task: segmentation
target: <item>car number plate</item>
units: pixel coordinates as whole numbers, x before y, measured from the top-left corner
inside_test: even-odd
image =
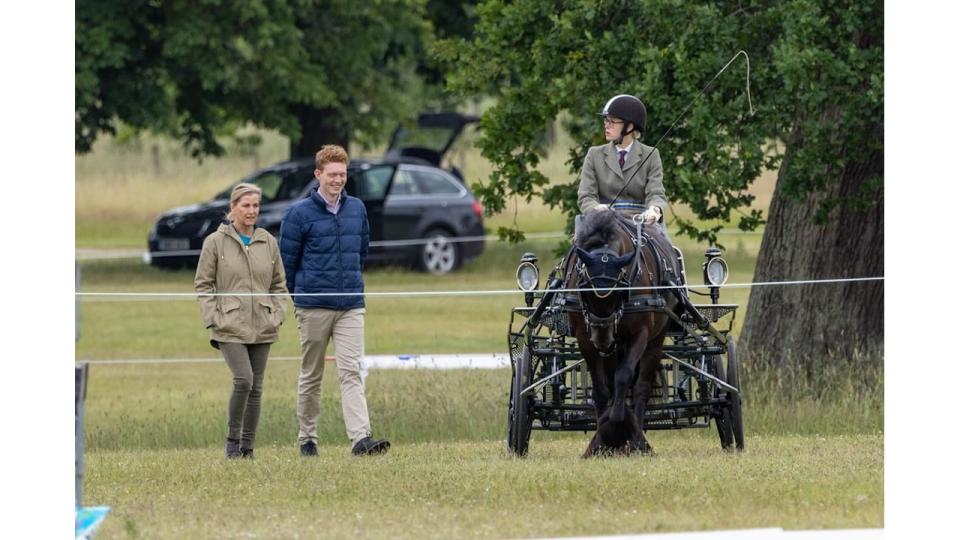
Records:
[[[183,238],[162,238],[158,240],[158,249],[162,251],[174,251],[189,250],[189,239]]]

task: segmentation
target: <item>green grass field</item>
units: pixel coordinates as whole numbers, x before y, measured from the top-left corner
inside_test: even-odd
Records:
[[[222,438],[229,374],[223,364],[92,365],[87,407],[87,471],[84,497],[89,504],[109,504],[114,508],[103,529],[104,538],[175,537],[205,538],[251,536],[272,538],[307,537],[506,537],[580,535],[759,527],[813,528],[882,527],[883,493],[882,386],[875,375],[866,387],[844,388],[853,373],[840,370],[818,385],[798,375],[744,372],[747,449],[741,455],[722,452],[714,429],[648,433],[656,456],[581,460],[588,434],[534,432],[527,459],[508,458],[503,440],[509,370],[372,371],[367,382],[372,425],[378,435],[389,437],[395,446],[387,456],[361,459],[349,455],[339,404],[338,385],[331,371],[324,380],[320,459],[300,459],[296,446],[295,388],[298,365],[296,361],[274,361],[268,366],[256,461],[226,462],[222,456]]]
[[[656,456],[580,460],[589,435],[534,432],[527,459],[507,458],[504,438],[510,370],[371,371],[366,390],[375,434],[389,437],[395,446],[386,457],[356,459],[348,454],[334,368],[328,367],[323,390],[320,458],[306,461],[297,454],[296,387],[298,361],[276,359],[299,354],[298,334],[291,314],[271,352],[255,461],[227,462],[222,455],[230,374],[223,363],[175,362],[92,366],[86,409],[84,504],[113,507],[97,538],[486,537],[568,536],[762,527],[811,528],[883,527],[883,359],[828,359],[814,375],[805,365],[788,365],[775,372],[746,362],[742,368],[747,449],[742,455],[722,452],[714,429],[649,433]],[[196,165],[170,142],[146,137],[125,145],[104,138],[90,155],[77,157],[76,242],[78,248],[143,248],[148,227],[160,210],[204,199],[254,169],[254,157],[234,155]],[[366,354],[505,352],[510,308],[523,302],[520,293],[461,297],[368,298],[366,326]],[[75,348],[77,360],[218,358],[219,352],[210,347],[194,299],[83,297],[80,302],[80,338]],[[516,290],[514,271],[523,251],[536,251],[544,276],[555,263],[556,240],[532,240],[516,246],[490,242],[483,255],[452,275],[435,277],[388,267],[365,272],[367,291]],[[193,292],[192,271],[158,271],[135,259],[83,261],[81,292]],[[514,211],[487,220],[488,229],[515,222],[528,233],[561,231],[563,217],[535,203],[517,202]],[[734,284],[751,281],[761,236],[729,233],[722,237]],[[470,179],[482,178],[490,169],[467,145],[454,158]],[[689,281],[699,284],[703,245],[675,238],[685,252]],[[262,166],[285,158],[286,141],[268,133],[256,160]],[[554,182],[570,182],[561,147],[541,167]],[[745,304],[750,290],[730,287],[722,292],[722,302]],[[768,203],[773,184],[768,174],[755,185],[759,206]],[[745,309],[741,308],[733,332],[738,333]]]
[[[214,449],[100,451],[88,457],[88,500],[111,501],[114,506],[101,531],[103,538],[511,538],[779,527],[788,529],[881,527],[882,523],[882,438],[879,434],[820,437],[780,436],[755,437],[751,451],[742,455],[724,454],[701,437],[673,436],[659,444],[658,456],[586,461],[575,457],[584,445],[569,439],[554,439],[538,444],[535,454],[524,460],[508,459],[497,441],[468,441],[440,444],[429,442],[396,445],[388,455],[373,460],[348,457],[342,448],[321,448],[321,458],[305,461],[292,446],[260,449],[256,462],[225,462]]]

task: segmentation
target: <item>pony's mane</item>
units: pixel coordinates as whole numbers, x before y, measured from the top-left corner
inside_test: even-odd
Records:
[[[587,251],[608,244],[613,244],[617,241],[618,225],[618,216],[615,210],[605,209],[606,210],[591,211],[584,216],[574,240],[575,245]]]

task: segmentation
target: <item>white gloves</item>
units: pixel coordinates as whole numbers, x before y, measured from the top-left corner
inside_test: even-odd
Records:
[[[659,207],[653,206],[642,214],[643,219],[644,223],[648,225],[656,223],[660,219],[661,213]]]

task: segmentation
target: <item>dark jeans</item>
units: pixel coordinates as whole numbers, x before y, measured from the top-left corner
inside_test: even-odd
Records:
[[[247,344],[219,342],[219,347],[233,376],[233,386],[228,405],[228,438],[241,440],[241,448],[253,448],[260,411],[263,382],[270,344]]]

